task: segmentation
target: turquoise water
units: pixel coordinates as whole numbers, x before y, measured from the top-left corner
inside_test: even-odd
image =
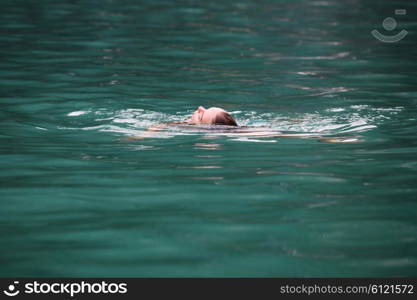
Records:
[[[417,99],[416,4],[409,1],[248,1],[49,1],[3,1],[0,13],[0,168],[0,276],[313,276],[417,276],[417,170],[416,109]],[[258,138],[224,134],[220,132],[168,128],[153,138],[131,141],[125,138],[141,134],[147,127],[157,123],[184,120],[198,105],[222,107],[233,113],[239,124],[291,133],[308,133],[328,138]],[[389,35],[406,28],[409,33],[402,41],[391,44],[379,42],[369,33],[373,28]],[[385,17],[395,17],[399,27],[390,34],[381,27]],[[395,16],[394,9],[407,8],[407,15]]]

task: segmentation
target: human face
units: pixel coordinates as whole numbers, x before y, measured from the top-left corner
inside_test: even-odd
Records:
[[[199,106],[197,110],[194,112],[189,120],[186,121],[189,123],[198,124],[202,123],[202,119],[206,110],[204,107],[200,106]]]
[[[189,120],[188,121],[189,123],[198,124],[214,124],[214,122],[217,116],[220,112],[225,112],[222,108],[212,107],[208,109],[203,108],[205,107],[200,106],[193,114]]]

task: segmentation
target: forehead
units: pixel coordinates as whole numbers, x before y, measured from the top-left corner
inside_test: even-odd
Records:
[[[206,112],[215,113],[224,112],[224,110],[220,108],[214,107],[212,107],[208,109],[207,108]]]

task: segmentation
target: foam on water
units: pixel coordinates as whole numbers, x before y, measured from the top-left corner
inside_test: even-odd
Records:
[[[269,132],[304,133],[309,134],[332,135],[363,132],[374,129],[385,120],[401,112],[404,108],[399,106],[390,108],[374,107],[367,105],[352,105],[344,108],[334,107],[312,113],[274,113],[270,112],[258,113],[254,111],[230,111],[240,126],[247,126],[252,129],[261,129]],[[144,132],[152,125],[174,122],[180,122],[188,118],[192,112],[188,111],[184,113],[171,114],[141,109],[125,109],[114,112],[106,109],[100,109],[90,114],[86,111],[78,111],[70,112],[66,115],[72,118],[76,117],[81,118],[92,119],[100,124],[95,126],[75,127],[60,127],[60,129],[111,132],[128,136],[137,136]],[[206,132],[204,127],[196,127],[190,126],[189,128],[179,127],[172,127],[159,131],[155,138],[169,138],[178,135],[200,134]],[[247,137],[242,137],[234,140],[255,142]],[[219,132],[218,134],[235,137],[235,134]],[[217,134],[212,130],[211,134]]]

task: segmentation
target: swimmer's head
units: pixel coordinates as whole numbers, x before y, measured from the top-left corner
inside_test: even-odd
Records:
[[[230,114],[221,108],[213,107],[206,109],[204,107],[200,106],[193,114],[189,120],[187,120],[188,123],[199,124],[225,125],[232,126],[238,126],[236,122]]]

